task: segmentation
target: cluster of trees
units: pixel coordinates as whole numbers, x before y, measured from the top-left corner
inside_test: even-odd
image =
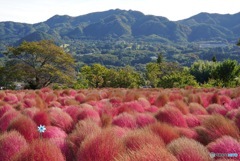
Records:
[[[0,86],[7,88],[11,88],[15,82],[24,83],[26,88],[36,89],[52,85],[53,87],[82,88],[97,88],[110,87],[133,88],[142,86],[170,88],[175,87],[196,86],[212,87],[210,86],[232,87],[240,85],[240,66],[237,61],[228,59],[221,62],[218,62],[214,56],[212,61],[204,61],[200,60],[195,62],[189,67],[184,67],[177,63],[164,61],[162,54],[159,54],[156,62],[147,63],[145,67],[145,72],[138,72],[133,68],[129,66],[121,67],[117,68],[109,67],[99,64],[86,65],[78,67],[76,62],[72,55],[65,52],[63,48],[57,46],[52,41],[42,40],[44,41],[32,42],[24,42],[17,47],[9,47],[5,54],[7,58],[3,66],[0,67]]]

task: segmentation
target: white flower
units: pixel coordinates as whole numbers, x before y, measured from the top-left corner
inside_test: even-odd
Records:
[[[47,128],[43,125],[39,125],[41,126],[38,126],[38,130],[40,133],[44,133],[46,129]]]

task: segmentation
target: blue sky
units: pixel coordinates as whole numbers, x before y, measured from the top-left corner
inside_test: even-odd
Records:
[[[77,16],[93,12],[103,11],[116,8],[128,10],[137,10],[143,12],[144,14],[148,14],[165,17],[171,20],[179,20],[190,17],[201,12],[228,14],[226,13],[232,14],[240,12],[240,0],[0,0],[0,21],[10,21],[30,23],[35,23],[44,21],[53,16],[57,14],[62,15]]]

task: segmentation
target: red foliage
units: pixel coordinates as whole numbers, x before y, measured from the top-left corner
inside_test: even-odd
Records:
[[[227,110],[223,105],[215,104],[211,104],[205,109],[207,110],[209,114],[220,114],[224,116],[225,116],[228,111]]]
[[[183,113],[181,114],[187,115],[185,114],[189,114],[189,108],[185,102],[181,100],[178,100],[174,102],[176,108],[177,108]]]
[[[67,133],[71,132],[71,131],[73,127],[73,122],[72,118],[65,112],[61,110],[63,109],[55,108],[51,108],[49,111],[49,115],[51,123],[51,125],[56,126],[62,129]]]
[[[124,152],[125,152],[125,149],[123,144],[121,140],[115,134],[115,133],[110,130],[105,130],[100,133],[100,134],[87,137],[82,144],[79,150],[77,158],[78,161],[111,161],[119,155]]]
[[[184,116],[184,117],[188,126],[188,127],[192,128],[193,127],[199,126],[200,125],[200,121],[195,115],[189,114],[187,115]]]
[[[213,159],[211,159],[208,151],[203,145],[196,141],[192,139],[182,137],[173,141],[168,145],[167,144],[167,149],[180,161],[210,161]]]
[[[128,133],[124,138],[124,144],[128,150],[132,150],[134,151],[142,149],[144,146],[149,145],[157,146],[161,146],[165,147],[165,144],[163,140],[155,134],[152,132],[146,129],[141,129],[139,130],[134,130]]]
[[[4,102],[0,102],[0,118],[8,111],[12,109],[12,107],[8,104]]]
[[[45,138],[66,138],[67,136],[67,134],[61,129],[55,126],[46,126],[46,130],[43,134],[42,132],[42,137]]]
[[[24,136],[27,141],[32,141],[37,138],[39,137],[39,132],[38,132],[36,123],[28,117],[23,115],[22,115],[18,117],[12,121],[8,127],[8,130],[15,130],[19,132],[20,134]]]
[[[113,118],[112,124],[115,125],[125,128],[129,128],[132,129],[137,128],[136,118],[132,115],[127,113],[123,113]]]
[[[157,120],[153,117],[154,116],[146,113],[138,113],[140,114],[136,114],[136,122],[138,127],[143,127],[152,123],[155,123],[156,121]]]
[[[128,151],[128,152],[121,155],[115,160],[119,161],[177,161],[176,157],[171,154],[171,153],[161,146],[145,145],[145,146],[137,151]]]
[[[94,121],[99,124],[101,123],[101,120],[98,112],[95,110],[91,108],[87,108],[89,107],[85,108],[81,108],[81,109],[78,113],[77,119],[79,120],[90,119]]]
[[[79,103],[83,103],[86,97],[83,93],[78,93],[77,95],[76,93],[75,100],[78,101]]]
[[[17,111],[13,109],[11,110],[10,110],[3,115],[0,119],[0,131],[2,132],[6,131],[8,127],[11,122],[12,121],[19,115],[21,114]]]
[[[0,135],[0,160],[5,161],[11,161],[13,156],[18,153],[21,149],[23,149],[27,147],[27,143],[24,137],[18,132],[13,130],[14,131],[6,132]]]
[[[213,115],[208,118],[204,120],[202,126],[205,128],[198,130],[197,131],[198,135],[200,139],[200,140],[203,144],[207,144],[225,135],[228,135],[233,137],[234,138],[239,139],[239,131],[235,124],[228,119],[220,115]]]
[[[240,143],[236,140],[233,138],[229,136],[224,136],[220,138],[219,138],[213,142],[211,142],[211,143],[207,145],[207,147],[210,153],[211,152],[224,154],[233,153],[237,153],[239,156],[240,150]],[[236,157],[238,158],[232,158],[238,160],[240,159],[240,156]],[[230,158],[225,156],[224,158],[228,159]],[[219,157],[215,157],[216,160]],[[222,156],[221,158],[223,158]]]
[[[173,140],[179,138],[180,136],[177,130],[173,127],[165,123],[156,122],[156,123],[151,124],[147,127],[145,127],[157,135],[164,140],[165,143],[167,144]]]
[[[42,125],[49,126],[51,124],[49,116],[47,112],[44,111],[41,111],[37,112],[33,117],[33,121],[38,125],[36,126]]]
[[[168,123],[174,126],[185,127],[187,127],[187,124],[183,116],[183,115],[179,109],[169,106],[165,106],[165,107],[160,109],[156,115],[157,116],[155,116],[157,120]]]
[[[190,103],[189,106],[190,113],[196,115],[207,115],[208,113],[205,108],[201,105],[197,103]]]
[[[169,98],[168,94],[164,93],[160,94],[157,98],[154,103],[155,106],[160,107],[164,106],[164,105],[170,101]]]
[[[79,149],[81,144],[86,137],[92,135],[96,135],[100,133],[101,132],[101,128],[94,122],[93,121],[88,119],[89,120],[84,120],[80,121],[77,123],[75,128],[71,134],[69,134],[67,138],[69,146],[71,147],[73,154],[76,154],[78,150]]]
[[[3,102],[4,101],[10,104],[14,104],[18,102],[19,101],[16,95],[15,94],[7,93],[5,97],[3,98]]]
[[[13,161],[65,161],[65,159],[59,148],[49,140],[41,139],[35,139],[37,140],[33,140],[30,144],[29,147],[22,150],[14,157]]]

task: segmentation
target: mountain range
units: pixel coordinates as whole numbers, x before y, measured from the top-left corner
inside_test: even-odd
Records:
[[[100,12],[96,12],[84,15],[73,17],[67,15],[59,16],[61,15],[56,15],[43,22],[32,24],[12,22],[0,22],[0,44],[17,44],[25,40],[28,41],[33,41],[45,39],[52,39],[58,42],[63,42],[66,40],[93,40],[120,39],[153,39],[159,42],[166,43],[170,42],[174,43],[183,42],[187,43],[203,41],[234,42],[238,40],[240,36],[240,12],[235,14],[220,14],[200,13],[189,18],[178,21],[171,21],[164,17],[151,15],[146,15],[138,11],[114,9],[115,10],[111,10]]]

